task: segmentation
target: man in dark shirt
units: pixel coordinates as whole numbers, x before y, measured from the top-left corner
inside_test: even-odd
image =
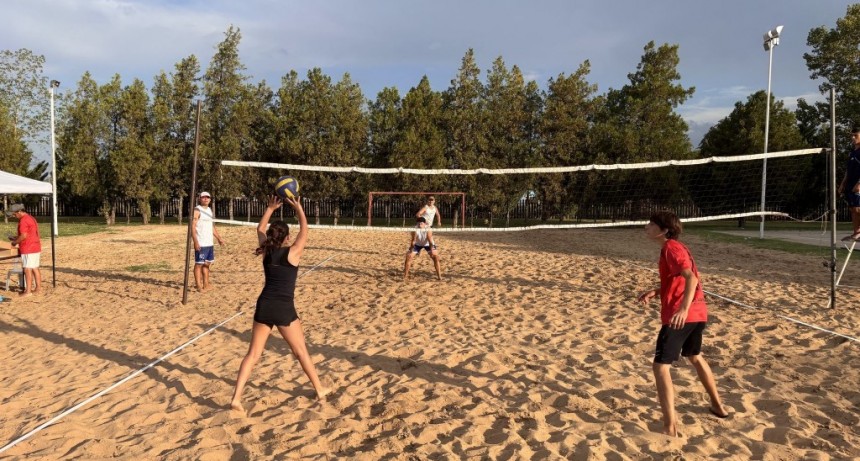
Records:
[[[854,145],[854,149],[850,152],[845,175],[839,187],[850,209],[853,227],[851,235],[843,238],[843,241],[860,240],[860,125],[856,125],[852,130],[852,141]]]

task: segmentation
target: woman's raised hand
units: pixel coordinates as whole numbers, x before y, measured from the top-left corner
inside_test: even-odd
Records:
[[[270,195],[268,198],[268,208],[275,210],[281,207],[283,203],[283,202],[279,196],[275,195]]]
[[[290,198],[288,197],[284,199],[292,208],[298,210],[302,208],[301,202],[299,197]]]

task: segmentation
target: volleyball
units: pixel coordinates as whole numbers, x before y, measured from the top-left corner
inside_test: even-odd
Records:
[[[275,191],[282,199],[291,198],[297,198],[299,191],[299,185],[296,179],[291,176],[282,176],[277,181],[275,185]]]

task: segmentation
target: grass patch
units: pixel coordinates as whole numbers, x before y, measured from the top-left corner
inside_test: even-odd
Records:
[[[160,262],[153,264],[148,264],[129,266],[125,268],[126,271],[131,272],[157,272],[166,271],[170,269],[170,267],[167,262]]]

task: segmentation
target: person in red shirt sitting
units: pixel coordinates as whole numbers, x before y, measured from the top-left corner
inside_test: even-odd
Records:
[[[25,280],[25,288],[20,296],[29,296],[39,292],[41,287],[40,259],[41,245],[38,226],[34,217],[27,213],[23,204],[12,204],[6,212],[7,216],[15,218],[19,220],[16,236],[10,238],[12,244],[18,246],[23,268]]]
[[[670,372],[672,363],[682,356],[686,357],[696,370],[698,376],[710,398],[710,412],[721,419],[727,417],[728,413],[721,403],[711,369],[701,354],[702,337],[707,321],[707,307],[702,286],[695,263],[687,247],[677,240],[682,231],[681,222],[673,212],[664,211],[653,214],[645,228],[646,237],[662,245],[659,262],[660,288],[642,292],[638,297],[639,302],[646,303],[658,295],[661,300],[661,329],[658,335],[653,368],[660,403],[663,415],[664,432],[671,436],[677,436],[677,419],[674,409],[674,391]]]

